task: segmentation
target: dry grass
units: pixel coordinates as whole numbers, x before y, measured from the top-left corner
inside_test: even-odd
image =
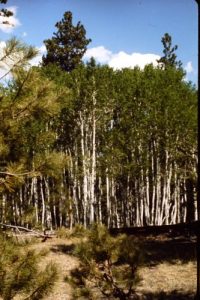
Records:
[[[73,256],[68,254],[73,246],[72,245],[76,243],[76,239],[71,240],[54,238],[48,240],[45,242],[38,242],[30,247],[34,248],[36,251],[47,250],[48,254],[44,258],[41,265],[42,270],[46,265],[47,263],[52,262],[56,264],[58,268],[59,278],[54,287],[52,293],[48,296],[43,299],[48,300],[71,300],[71,288],[67,282],[66,284],[65,277],[69,274],[71,270],[78,266],[78,260]]]
[[[163,295],[165,295],[165,299],[184,299],[184,297],[189,297],[185,299],[193,299],[195,293],[196,285],[196,264],[193,262],[188,262],[183,264],[181,261],[178,261],[173,264],[166,262],[161,263],[155,266],[149,267],[145,267],[141,268],[140,273],[142,280],[137,290],[142,294],[148,294],[150,299],[151,294],[154,300],[153,295],[159,295],[160,298]]]
[[[142,278],[141,282],[138,286],[137,291],[140,296],[141,294],[141,299],[158,300],[167,299],[165,300],[180,299],[193,299],[195,294],[196,286],[196,273],[195,250],[195,243],[184,239],[171,239],[163,237],[156,239],[148,239],[144,241],[144,247],[146,250],[146,259],[139,272]],[[75,238],[66,239],[62,238],[53,238],[48,240],[45,242],[37,242],[30,246],[37,251],[45,250],[49,252],[43,259],[41,266],[42,268],[51,261],[57,264],[59,273],[59,278],[51,294],[44,299],[46,300],[71,300],[72,291],[70,285],[65,281],[65,277],[69,275],[71,270],[78,266],[79,262],[72,254],[73,247],[79,240]],[[104,298],[96,296],[95,300],[102,299]]]
[[[196,291],[196,245],[194,239],[184,237],[170,238],[165,236],[161,236],[157,238],[151,238],[144,241],[144,246],[146,253],[146,259],[144,265],[140,270],[140,273],[142,280],[137,290],[142,294],[148,295],[147,299],[170,299],[168,300],[177,299],[193,299]]]

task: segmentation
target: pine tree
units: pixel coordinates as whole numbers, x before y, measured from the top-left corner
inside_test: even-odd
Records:
[[[139,244],[131,237],[126,237],[125,235],[121,235],[115,238],[111,236],[105,226],[94,224],[88,233],[88,239],[76,246],[74,254],[77,255],[81,262],[80,267],[71,271],[71,276],[67,279],[74,289],[74,300],[84,295],[88,299],[93,299],[98,297],[95,294],[95,288],[99,289],[103,296],[109,298],[114,298],[122,300],[135,299],[136,293],[135,289],[140,280],[138,273],[138,269],[143,259],[143,255]]]
[[[55,25],[58,30],[56,33],[54,33],[52,38],[44,41],[47,49],[47,53],[46,56],[43,56],[43,66],[53,63],[61,67],[62,70],[69,72],[73,70],[76,66],[80,64],[82,58],[86,50],[87,45],[92,41],[86,38],[86,32],[84,27],[79,21],[75,27],[72,23],[72,13],[68,10],[64,15],[63,19],[55,24]]]
[[[0,77],[0,81],[1,80],[5,77],[10,74],[14,76],[16,71],[20,68],[28,67],[26,66],[28,65],[30,60],[34,58],[37,54],[38,53],[37,49],[32,46],[28,46],[16,38],[14,37],[6,41],[5,47],[3,47],[2,52],[0,58],[0,68],[4,71],[2,76]]]
[[[28,249],[24,244],[20,244],[11,239],[7,239],[0,231],[0,258],[1,256],[0,265],[0,295],[3,300],[12,300],[17,296],[21,296],[20,299],[28,299],[32,300],[41,299],[50,292],[58,276],[58,272],[55,264],[49,263],[42,272],[40,270],[39,263],[44,256],[46,254],[41,252],[37,254],[33,251]]]
[[[160,58],[157,62],[162,64],[163,67],[166,68],[170,66],[172,67],[176,67],[180,68],[182,65],[181,61],[177,61],[177,56],[175,53],[175,52],[178,48],[178,46],[176,45],[172,47],[172,37],[167,33],[165,33],[161,40],[162,43],[164,48],[163,51],[164,56]]]

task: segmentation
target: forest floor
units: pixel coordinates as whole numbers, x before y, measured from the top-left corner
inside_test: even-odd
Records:
[[[156,238],[152,237],[147,238],[143,241],[145,249],[145,261],[139,272],[142,279],[137,288],[138,295],[141,295],[141,299],[157,300],[168,299],[166,300],[179,299],[194,299],[196,288],[196,257],[195,239],[182,237],[176,238],[170,238],[162,235]],[[59,273],[59,277],[52,291],[44,300],[72,300],[72,290],[65,278],[70,275],[70,271],[77,267],[79,263],[76,257],[72,255],[73,246],[78,242],[78,238],[58,238],[54,237],[44,242],[39,242],[39,241],[31,246],[37,251],[44,250],[48,251],[47,255],[43,258],[42,267],[44,267],[47,263],[52,262],[56,263]],[[104,299],[100,296],[93,300]]]

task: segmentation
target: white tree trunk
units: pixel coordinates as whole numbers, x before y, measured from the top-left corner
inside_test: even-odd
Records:
[[[90,223],[92,223],[95,221],[94,218],[94,208],[96,200],[95,197],[95,191],[96,173],[96,115],[95,111],[96,101],[96,93],[93,93],[92,97],[93,99],[93,104],[92,123],[92,159],[91,176],[90,199]]]
[[[33,180],[33,187],[34,201],[35,211],[36,223],[37,225],[39,221],[38,210],[38,198],[37,183],[37,177],[34,177]]]
[[[87,173],[86,156],[84,142],[84,123],[81,112],[80,113],[80,120],[81,138],[81,145],[82,157],[83,175],[83,218],[84,226],[86,229],[87,225],[87,211],[88,193],[88,180]]]
[[[111,224],[110,225],[111,218],[110,220],[111,215],[111,211],[110,198],[109,192],[110,188],[109,177],[107,173],[108,170],[106,170],[106,197],[107,213],[107,224],[108,228],[109,228]]]
[[[40,178],[40,191],[42,203],[42,228],[44,231],[45,219],[45,200],[43,188],[42,181],[42,175]]]

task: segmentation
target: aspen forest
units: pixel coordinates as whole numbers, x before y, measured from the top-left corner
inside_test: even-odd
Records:
[[[200,245],[199,222],[200,214],[198,178],[199,156],[197,139],[198,131],[198,97],[196,53],[194,35],[181,37],[179,28],[173,28],[173,16],[177,23],[176,9],[183,16],[185,29],[190,25],[193,12],[189,11],[190,0],[183,10],[178,9],[180,2],[128,1],[125,6],[123,1],[88,1],[42,1],[39,8],[38,1],[0,0],[0,299],[5,300],[75,300],[79,299],[102,300],[147,300],[200,299]],[[93,42],[86,34],[86,30],[80,21],[76,21],[79,13],[85,22],[90,36],[97,39]],[[55,23],[55,32],[49,34],[52,25],[62,11],[64,17]],[[169,33],[160,33],[167,31],[172,32],[180,47],[180,52]],[[196,14],[189,30],[196,26]],[[75,12],[65,11],[66,7]]]
[[[197,176],[197,88],[185,79],[183,68],[172,65],[167,67],[148,65],[141,69],[137,67],[130,69],[114,70],[106,65],[98,65],[93,58],[88,63],[81,63],[69,73],[53,63],[45,66],[31,67],[28,62],[36,55],[36,50],[32,47],[22,44],[14,38],[7,42],[1,58],[1,67],[9,66],[10,77],[6,85],[1,83],[0,90],[0,222],[32,228],[58,228],[62,226],[71,228],[79,223],[86,227],[95,222],[102,223],[109,227],[117,227],[173,224],[197,220],[196,186]]]
[[[84,62],[83,56],[91,39],[87,39],[84,27],[79,21],[75,26],[72,22],[72,12],[64,12],[63,19],[54,26],[58,29],[52,38],[44,41],[47,51],[40,64],[34,65],[30,62],[39,55],[37,49],[22,42],[15,37],[7,40],[0,54],[0,68],[1,72],[0,85],[0,223],[9,224],[30,228],[55,229],[62,227],[73,228],[77,223],[86,227],[94,223],[104,224],[109,228],[118,228],[122,227],[172,224],[197,221],[197,87],[186,79],[186,73],[176,55],[177,45],[172,46],[172,37],[167,33],[162,37],[163,53],[156,65],[148,64],[143,69],[138,67],[130,68],[114,69],[105,64],[98,64],[94,58]],[[1,13],[9,18],[13,13],[2,8]]]

